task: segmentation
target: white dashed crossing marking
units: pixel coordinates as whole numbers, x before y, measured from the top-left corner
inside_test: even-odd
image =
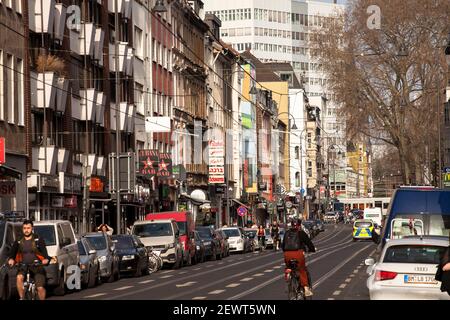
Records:
[[[239,283],[233,283],[226,286],[228,288],[234,288],[240,285]]]
[[[351,282],[352,279],[348,278],[344,281],[347,283]]]
[[[254,279],[252,278],[243,278],[245,279],[242,279],[239,281],[246,282]]]
[[[334,297],[335,296],[340,295],[341,291],[340,290],[336,290],[338,291],[333,292]]]
[[[264,273],[267,273],[275,271],[272,269],[267,269],[269,270],[265,270]]]
[[[265,274],[261,273],[256,273],[258,274],[254,274],[254,276],[262,276]]]
[[[345,288],[347,284],[343,283],[345,284],[341,284],[339,287],[340,289],[344,289]]]

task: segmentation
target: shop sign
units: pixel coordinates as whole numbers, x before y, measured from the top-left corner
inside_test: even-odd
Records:
[[[78,203],[77,202],[77,197],[78,196],[75,195],[71,196],[65,197],[64,202],[64,207],[69,208],[77,208]]]
[[[157,175],[159,166],[159,160],[160,155],[158,150],[140,150],[139,153],[139,172],[143,175],[149,179]]]
[[[40,175],[40,185],[41,189],[44,188],[51,188],[58,189],[59,187],[59,181],[57,177],[49,175]]]
[[[90,180],[90,184],[89,191],[92,192],[100,193],[104,192],[105,182],[99,177],[92,176]]]
[[[53,196],[52,199],[51,206],[55,208],[63,208],[65,203],[64,197],[62,196]]]
[[[171,154],[169,153],[160,153],[159,156],[159,160],[157,176],[161,178],[170,178],[172,175],[172,161]]]
[[[69,174],[64,173],[64,183],[63,192],[66,193],[81,193],[81,186],[82,184],[81,177],[77,176],[67,175]]]
[[[5,139],[4,137],[0,137],[0,164],[4,164],[6,163],[5,150]]]
[[[15,181],[1,181],[0,184],[0,197],[15,197],[16,195],[16,186]]]

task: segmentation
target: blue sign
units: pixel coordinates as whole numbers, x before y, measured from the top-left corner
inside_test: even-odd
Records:
[[[443,172],[446,173],[450,173],[450,167],[444,167]]]
[[[301,187],[300,192],[302,195],[305,193],[305,190],[302,188]]]
[[[241,216],[245,216],[243,215],[247,214],[248,210],[243,206],[240,206],[237,210],[238,215]]]

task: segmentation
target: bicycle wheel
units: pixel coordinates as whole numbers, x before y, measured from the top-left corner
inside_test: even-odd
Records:
[[[154,273],[155,272],[159,269],[158,267],[159,265],[158,260],[154,255],[150,255],[152,256],[149,256],[148,270],[150,273]]]
[[[162,269],[163,265],[163,259],[159,256],[157,256],[158,268],[158,270]]]
[[[298,289],[299,285],[297,277],[291,274],[288,283],[288,296],[289,300],[298,300]]]

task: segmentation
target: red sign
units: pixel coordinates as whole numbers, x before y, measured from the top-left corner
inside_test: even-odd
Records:
[[[225,183],[225,179],[224,176],[209,176],[209,183],[212,184],[223,184]]]
[[[237,210],[238,215],[242,217],[246,214],[247,214],[248,210],[244,206],[240,206]]]
[[[64,206],[67,208],[77,208],[77,196],[75,195],[69,197],[65,197]]]
[[[171,154],[169,153],[160,153],[159,156],[159,160],[157,176],[161,178],[170,178],[172,175],[172,163]]]
[[[5,155],[5,139],[4,137],[0,137],[0,164],[4,164],[6,162]]]
[[[92,177],[91,180],[91,184],[89,190],[91,192],[100,192],[98,193],[104,192],[104,184],[101,179],[96,177]]]
[[[140,150],[139,153],[139,164],[140,162],[139,170],[142,175],[147,176],[147,178],[151,178],[157,175],[157,170],[159,166],[159,151],[157,150]]]

